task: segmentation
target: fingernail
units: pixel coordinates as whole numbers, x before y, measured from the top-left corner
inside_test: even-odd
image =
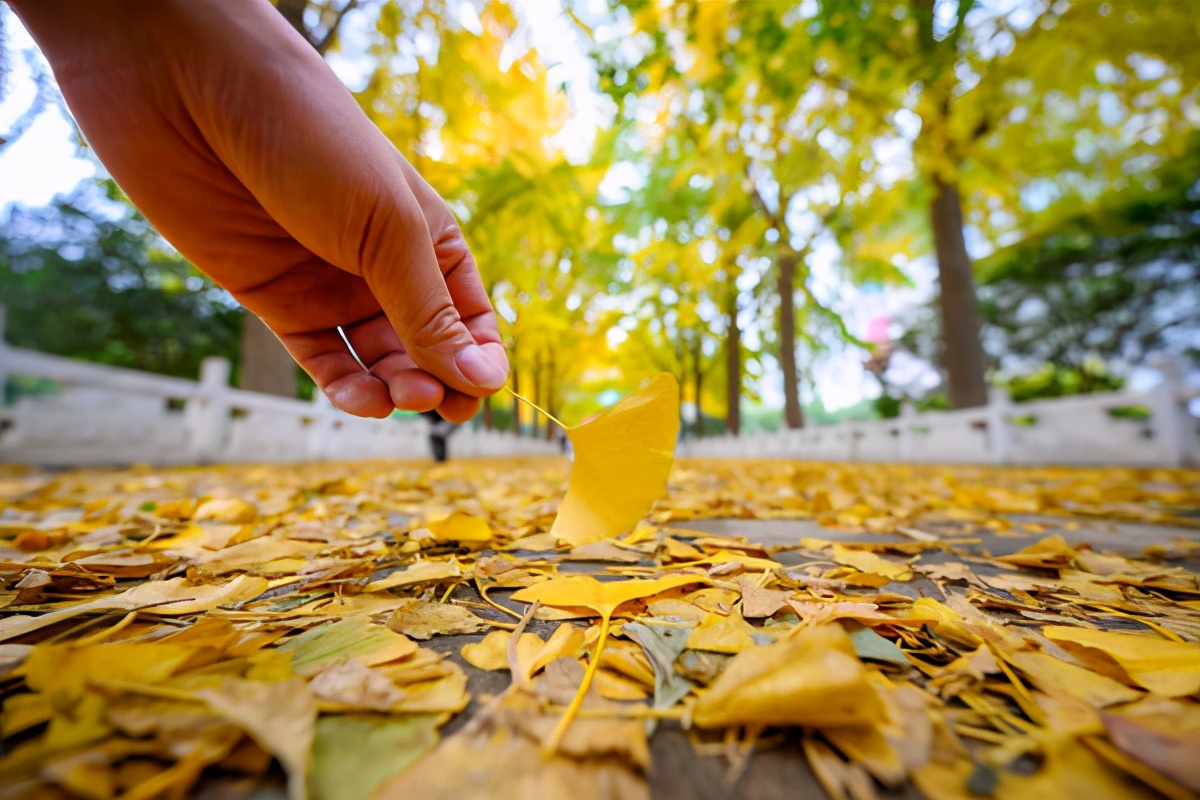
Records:
[[[480,388],[496,390],[502,388],[508,380],[508,373],[506,368],[489,357],[479,345],[471,345],[458,353],[456,357],[456,363],[465,378]]]

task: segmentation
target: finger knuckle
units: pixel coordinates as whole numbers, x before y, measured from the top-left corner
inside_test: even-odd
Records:
[[[410,345],[415,348],[425,350],[434,349],[454,340],[462,323],[459,311],[449,302],[438,301],[427,305],[414,319],[414,324],[410,333]]]

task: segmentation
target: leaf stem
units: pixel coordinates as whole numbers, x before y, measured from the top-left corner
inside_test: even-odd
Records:
[[[588,691],[594,675],[598,668],[603,647],[606,642],[609,630],[611,614],[611,610],[602,616],[599,636],[597,641],[595,653],[585,673],[580,687],[550,736],[543,746],[542,751],[543,756],[550,756],[554,755],[568,727],[577,714]]]
[[[477,590],[484,601],[496,609],[520,620],[522,615],[492,600],[487,594],[483,586],[477,582]]]
[[[526,404],[565,430],[569,429],[565,424],[549,412],[521,395],[514,392],[511,388],[505,387],[505,390],[516,399]]]
[[[507,657],[513,686],[524,689],[529,678],[521,668],[518,657],[518,643],[526,627],[540,606],[540,601],[535,600],[526,610],[520,621],[515,627],[509,638],[507,649]]]

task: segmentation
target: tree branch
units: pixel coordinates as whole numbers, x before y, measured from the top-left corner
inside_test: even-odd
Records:
[[[314,42],[314,46],[318,53],[323,56],[327,50],[336,40],[336,36],[345,17],[349,12],[358,7],[360,0],[348,0],[344,6],[336,12],[335,18],[320,41]]]

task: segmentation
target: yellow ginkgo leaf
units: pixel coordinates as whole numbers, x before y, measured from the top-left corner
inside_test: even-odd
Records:
[[[466,643],[461,649],[461,657],[474,667],[484,670],[510,670],[508,647],[512,634],[507,631],[492,631],[478,643]],[[522,633],[516,646],[517,662],[523,668],[532,664],[538,653],[543,649],[544,641],[534,633]]]
[[[254,505],[244,500],[237,498],[213,498],[202,503],[195,511],[192,517],[194,522],[209,521],[223,523],[247,523],[252,522],[256,519],[258,512]]]
[[[560,608],[588,608],[603,618],[608,618],[621,605],[630,601],[652,596],[683,585],[710,582],[705,576],[693,574],[673,574],[652,580],[633,580],[602,582],[586,575],[572,575],[555,578],[523,588],[511,596],[514,601],[528,603],[539,600],[542,605]]]
[[[840,564],[851,566],[865,573],[877,574],[896,581],[909,581],[912,577],[912,572],[904,565],[885,559],[870,551],[853,549],[835,543],[831,549],[832,559]]]
[[[1042,633],[1057,644],[1100,651],[1117,663],[1136,684],[1155,693],[1169,697],[1183,697],[1200,693],[1200,645],[1170,641],[1153,636],[1059,626],[1045,626]]]
[[[180,616],[208,611],[219,606],[249,600],[266,590],[269,582],[259,577],[240,575],[227,583],[194,585],[181,577],[140,584],[117,594],[51,611],[37,616],[21,615],[7,616],[0,624],[0,642],[21,636],[82,614],[113,611],[132,611],[159,616]]]
[[[727,617],[716,613],[709,613],[698,627],[693,628],[686,644],[689,649],[734,654],[755,646],[755,642],[752,636],[755,629],[745,621],[735,609]]]
[[[287,773],[287,792],[289,800],[302,800],[308,796],[306,783],[318,710],[316,701],[307,683],[299,677],[285,682],[273,683],[229,679],[219,689],[207,689],[196,693],[197,698],[204,701],[215,713],[241,728],[262,748],[276,757]]]
[[[691,583],[707,583],[708,579],[702,576],[686,574],[675,574],[656,579],[601,582],[589,576],[567,576],[556,578],[527,587],[513,594],[512,599],[519,602],[539,601],[542,605],[570,609],[583,608],[592,610],[602,618],[595,652],[590,661],[579,690],[544,746],[546,752],[553,753],[570,723],[578,711],[594,677],[608,634],[612,614],[624,603],[658,594]]]
[[[575,546],[614,537],[630,530],[647,514],[653,502],[665,494],[679,429],[679,388],[674,376],[662,374],[648,385],[597,417],[567,431],[575,452],[567,493],[551,529],[552,535]]]
[[[884,717],[884,707],[870,681],[849,637],[840,625],[828,624],[804,629],[774,644],[745,650],[734,657],[709,690],[701,696],[695,710],[694,721],[700,727],[725,727],[735,725],[798,725],[818,728],[836,726],[880,724]]]
[[[487,520],[482,517],[459,513],[455,513],[442,519],[428,523],[426,527],[433,534],[433,538],[438,541],[487,542],[492,539],[492,532]]]

